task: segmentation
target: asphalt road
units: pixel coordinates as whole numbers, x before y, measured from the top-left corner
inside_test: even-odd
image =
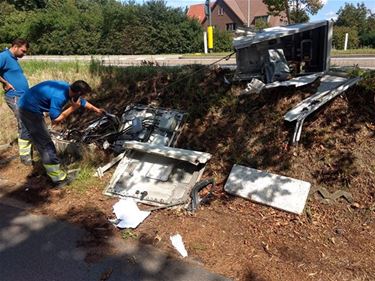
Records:
[[[154,65],[167,65],[171,66],[176,65],[199,64],[209,65],[214,63],[223,58],[221,57],[183,57],[180,55],[156,55],[116,56],[113,55],[109,56],[94,55],[96,56],[27,56],[22,59],[25,60],[40,60],[61,62],[68,61],[84,61],[89,62],[92,58],[99,61],[106,65],[125,66],[140,65],[146,63],[150,63]],[[331,65],[341,67],[357,65],[363,68],[375,68],[375,56],[364,57],[363,55],[358,57],[331,57]],[[236,66],[235,56],[234,55],[228,60],[222,60],[216,64],[222,65],[231,66]]]
[[[196,280],[203,281],[230,281],[226,278],[212,273],[196,265],[172,258],[150,246],[141,245],[135,242],[130,243],[120,239],[115,240],[109,239],[108,243],[116,249],[116,254],[103,259],[96,263],[86,263],[85,258],[88,251],[77,243],[85,237],[85,230],[65,222],[56,220],[47,216],[33,215],[24,209],[24,204],[16,201],[2,198],[0,193],[0,281],[66,281],[70,280],[89,281],[188,281]]]

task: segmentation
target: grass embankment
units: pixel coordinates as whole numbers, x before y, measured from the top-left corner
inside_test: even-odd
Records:
[[[91,74],[89,64],[87,64],[76,62],[65,62],[61,63],[38,61],[20,61],[25,74],[29,81],[29,85],[32,86],[40,82],[47,80],[58,80],[73,81],[78,79],[82,79],[86,81],[94,87],[100,84],[100,79]],[[9,143],[17,137],[16,122],[10,110],[2,98],[0,101],[0,120],[2,120],[0,139],[0,144]]]
[[[339,50],[333,49],[331,55],[334,56],[369,56],[367,55],[375,56],[375,49],[367,48],[363,48],[361,49],[349,49],[345,51],[346,50]]]

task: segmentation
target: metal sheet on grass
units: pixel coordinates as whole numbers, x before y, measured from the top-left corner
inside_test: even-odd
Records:
[[[263,204],[293,213],[298,214],[302,214],[310,189],[310,183],[296,179],[287,177],[258,170],[239,165],[234,165],[227,181],[224,187],[225,191],[231,194],[235,195]]]

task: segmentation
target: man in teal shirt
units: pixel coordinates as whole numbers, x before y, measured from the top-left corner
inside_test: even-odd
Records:
[[[96,107],[81,97],[91,92],[90,86],[84,81],[78,80],[70,85],[64,81],[45,81],[34,86],[26,93],[21,97],[18,103],[20,119],[25,126],[29,135],[29,138],[38,150],[47,173],[56,187],[63,187],[64,185],[69,184],[72,179],[67,176],[66,172],[60,168],[60,162],[57,156],[55,147],[53,143],[45,122],[43,113],[48,112],[53,124],[58,124],[64,121],[68,116],[81,107],[93,111],[98,114],[101,114],[105,111]],[[67,109],[63,109],[68,102],[72,103]]]
[[[28,138],[26,129],[23,125],[19,118],[17,103],[19,99],[29,88],[28,82],[18,61],[18,59],[23,57],[26,53],[29,47],[29,43],[25,40],[18,38],[13,41],[11,47],[5,50],[0,53],[0,83],[2,83],[5,94],[5,101],[13,112],[18,122],[18,137],[19,151],[21,162],[27,165],[32,165],[31,152],[31,143],[26,139]]]

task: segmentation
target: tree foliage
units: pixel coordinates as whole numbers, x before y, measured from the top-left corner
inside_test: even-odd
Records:
[[[322,0],[263,0],[263,3],[267,5],[270,15],[278,16],[284,13],[288,16],[288,22],[295,23],[305,22],[309,20],[309,14],[313,15],[317,13],[323,6]]]
[[[47,3],[47,0],[2,0],[1,2],[0,0],[0,5],[2,5],[5,3],[12,5],[16,8],[15,9],[22,11],[26,11],[38,9],[41,9],[45,7]]]
[[[349,41],[351,36],[350,30],[353,34],[353,30],[358,36],[358,45],[362,46],[373,47],[375,46],[375,15],[366,6],[363,2],[355,5],[350,3],[345,3],[345,5],[339,9],[337,13],[338,17],[335,23],[335,30],[341,31],[342,30],[347,30],[349,34]],[[335,36],[338,37],[343,36],[340,34]]]
[[[367,18],[371,13],[371,11],[366,7],[364,3],[357,3],[357,5],[356,6],[351,3],[345,3],[344,7],[341,7],[337,13],[338,17],[335,23],[338,26],[342,26],[351,27],[357,30],[359,34],[361,34],[366,31],[368,27],[366,21],[367,23]]]
[[[358,48],[359,44],[359,40],[358,33],[356,30],[349,27],[341,26],[335,26],[333,32],[333,41],[332,43],[335,49],[344,49],[345,35],[347,32],[348,34],[348,48],[351,49]]]
[[[180,53],[199,52],[203,50],[203,29],[197,21],[187,18],[186,13],[183,9],[168,7],[165,1],[159,0],[149,1],[141,5],[134,2],[129,2],[110,0],[19,0],[0,0],[0,43],[10,43],[15,37],[22,37],[28,39],[31,44],[31,53],[38,54],[57,54],[61,55],[82,54],[136,54],[147,53],[151,54],[166,53]]]

